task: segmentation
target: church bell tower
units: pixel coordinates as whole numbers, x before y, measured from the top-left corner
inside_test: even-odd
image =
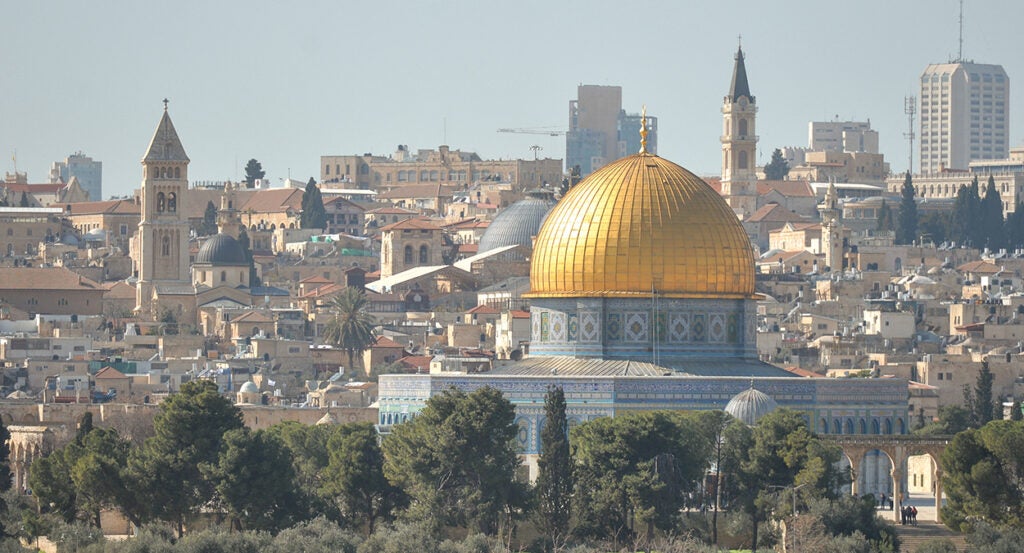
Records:
[[[740,218],[744,220],[756,210],[757,193],[756,158],[757,135],[755,131],[756,101],[749,88],[742,49],[738,47],[729,93],[725,96],[722,109],[724,128],[721,139],[722,147],[722,193],[727,203]]]
[[[156,311],[152,300],[162,286],[189,285],[189,226],[186,205],[188,182],[187,168],[190,161],[185,152],[167,110],[167,100],[164,100],[164,112],[142,161],[143,177],[141,196],[141,216],[138,239],[139,251],[135,264],[138,274],[136,311],[145,315],[154,315]]]
[[[843,269],[842,261],[843,249],[841,225],[841,210],[838,203],[838,197],[834,182],[831,182],[827,191],[823,203],[817,207],[821,217],[822,230],[821,235],[821,248],[825,257],[825,264],[833,272],[840,273]]]

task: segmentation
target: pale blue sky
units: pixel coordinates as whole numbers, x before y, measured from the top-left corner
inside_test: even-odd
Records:
[[[738,33],[742,35],[751,89],[759,106],[758,127],[762,162],[776,146],[806,145],[808,121],[833,118],[871,120],[894,171],[904,171],[908,162],[903,97],[917,92],[917,79],[925,66],[957,55],[957,0],[655,2],[591,0],[565,1],[187,1],[171,2],[119,1],[92,2],[8,0],[2,10],[4,25],[0,62],[0,148],[3,170],[13,171],[12,152],[32,182],[45,182],[50,163],[78,150],[104,162],[104,195],[127,194],[141,183],[139,162],[158,121],[164,96],[189,157],[191,179],[238,179],[248,158],[259,158],[269,178],[318,176],[319,155],[393,152],[397,144],[434,149],[446,139],[450,147],[476,151],[485,158],[532,158],[531,144],[543,146],[542,155],[564,159],[564,138],[496,133],[499,127],[567,126],[568,103],[580,83],[623,86],[624,108],[635,113],[644,102],[659,119],[659,154],[703,175],[720,173],[721,100],[728,87]],[[977,62],[1003,64],[1011,80],[1011,145],[1021,145],[1024,63],[1019,40],[1024,1],[991,0],[966,3],[964,55]]]

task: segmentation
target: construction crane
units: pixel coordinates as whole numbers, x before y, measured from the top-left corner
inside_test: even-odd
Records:
[[[496,131],[500,133],[510,133],[529,134],[555,136],[561,136],[566,134],[566,131],[553,128],[501,128]]]

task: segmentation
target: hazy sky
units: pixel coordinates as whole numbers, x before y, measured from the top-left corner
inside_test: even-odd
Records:
[[[907,167],[905,95],[917,94],[917,79],[928,63],[944,62],[958,54],[958,0],[636,2],[598,0],[410,1],[113,1],[93,2],[6,0],[0,56],[0,148],[4,171],[12,171],[16,149],[18,171],[28,171],[30,182],[46,182],[50,164],[78,150],[103,162],[104,195],[126,195],[141,182],[140,160],[159,120],[164,97],[189,157],[191,180],[239,179],[248,158],[260,159],[269,179],[318,177],[319,155],[393,152],[397,144],[432,149],[443,143],[490,158],[532,158],[531,145],[543,146],[542,156],[564,158],[564,137],[496,133],[498,127],[567,127],[568,107],[578,84],[622,85],[625,110],[636,113],[644,102],[659,119],[659,154],[702,175],[720,173],[721,102],[729,83],[738,34],[742,34],[751,91],[757,97],[760,162],[777,146],[806,146],[809,120],[870,119],[894,172]],[[964,58],[1003,65],[1011,79],[1011,145],[1021,145],[1024,60],[1019,40],[1024,1],[989,0],[966,2]]]

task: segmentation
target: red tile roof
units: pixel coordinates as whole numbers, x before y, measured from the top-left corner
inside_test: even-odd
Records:
[[[384,226],[380,228],[381,231],[400,230],[441,230],[441,227],[427,219],[423,218],[411,218]]]
[[[774,190],[783,196],[792,197],[813,197],[815,194],[807,180],[761,180],[757,182],[757,193],[760,195],[766,194]]]
[[[481,304],[483,305],[478,305],[467,311],[466,310],[466,314],[499,314],[501,311],[485,304]]]
[[[745,222],[789,222],[806,221],[806,218],[791,211],[775,203],[770,203],[756,210]]]

